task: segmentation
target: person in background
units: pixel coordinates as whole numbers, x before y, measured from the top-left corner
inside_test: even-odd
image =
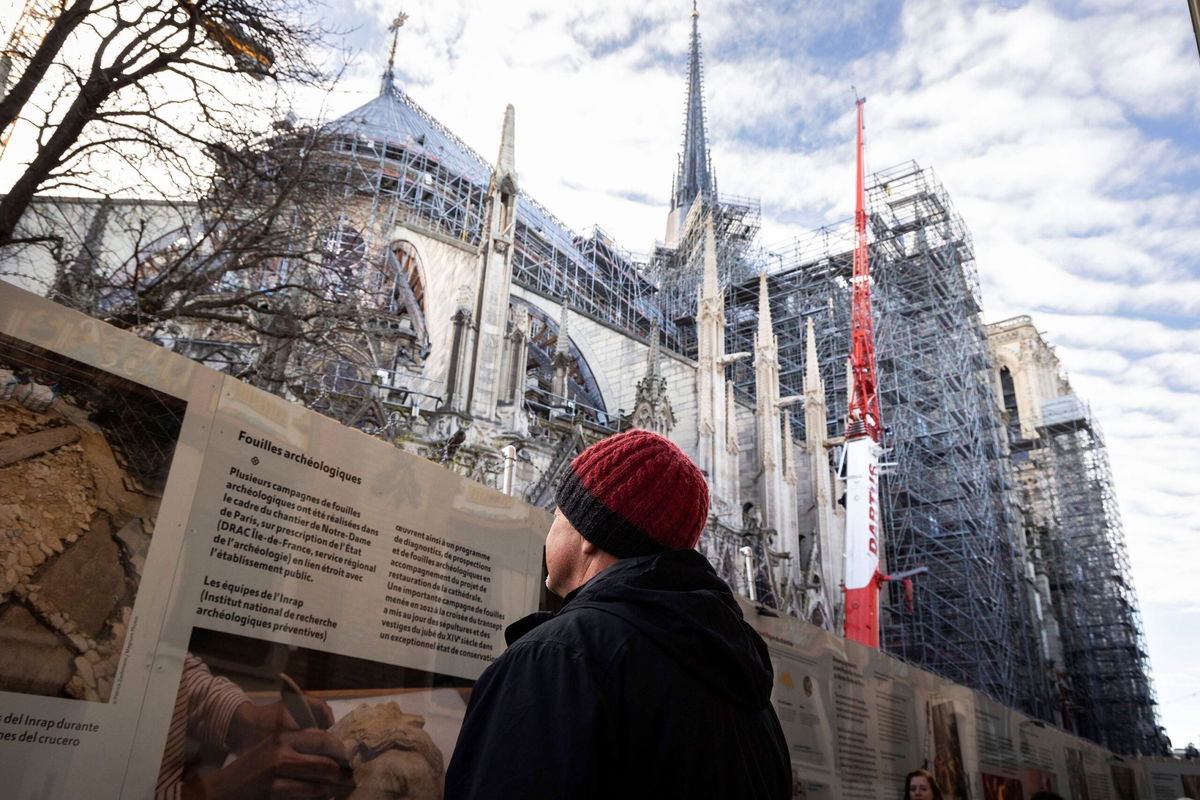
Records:
[[[943,795],[939,786],[931,773],[924,769],[915,769],[907,774],[901,800],[943,800]]]
[[[547,588],[565,601],[558,613],[541,612],[517,621],[505,631],[508,649],[476,682],[446,777],[445,800],[514,800],[616,798],[790,798],[792,781],[787,745],[770,700],[774,674],[764,641],[744,619],[735,597],[695,546],[709,518],[709,497],[704,475],[679,448],[661,435],[634,429],[591,445],[573,461],[556,494],[557,508],[546,541]]]

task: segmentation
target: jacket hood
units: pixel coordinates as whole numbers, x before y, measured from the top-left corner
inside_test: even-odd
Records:
[[[745,622],[741,610],[726,583],[718,577],[707,560],[695,550],[677,550],[620,560],[568,595],[560,616],[586,606],[614,614],[645,634],[683,669],[733,701],[756,708],[768,704],[773,684],[773,671],[763,639]]]

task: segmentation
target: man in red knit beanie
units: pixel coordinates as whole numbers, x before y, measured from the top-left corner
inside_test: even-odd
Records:
[[[634,798],[790,798],[791,770],[787,747],[770,699],[774,675],[763,640],[745,621],[731,591],[694,547],[708,519],[709,497],[704,475],[676,445],[658,434],[635,429],[595,443],[574,459],[556,492],[557,509],[546,542],[547,587],[565,601],[558,613],[539,612],[514,623],[505,632],[509,648],[477,681],[446,777],[445,799]]]

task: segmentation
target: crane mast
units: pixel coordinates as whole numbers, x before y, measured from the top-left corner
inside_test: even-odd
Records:
[[[857,100],[857,153],[855,243],[853,255],[850,380],[845,436],[846,498],[845,620],[844,634],[847,638],[875,648],[879,648],[879,588],[884,578],[879,571],[879,550],[882,531],[878,488],[881,423],[876,385],[875,346],[871,305],[869,259],[867,240],[867,220],[864,204],[863,109],[865,98]]]

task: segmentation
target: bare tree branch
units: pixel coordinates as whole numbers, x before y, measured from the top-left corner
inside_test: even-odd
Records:
[[[42,114],[36,151],[26,168],[0,200],[0,249],[12,241],[19,221],[34,198],[68,174],[84,185],[89,174],[95,194],[113,194],[107,175],[86,161],[98,152],[133,150],[146,160],[144,181],[153,186],[156,169],[177,177],[175,181],[205,177],[206,145],[221,142],[240,150],[257,135],[247,120],[261,119],[264,111],[254,88],[266,88],[259,81],[321,86],[328,78],[308,55],[313,45],[322,41],[327,32],[305,20],[312,19],[310,0],[153,0],[141,3],[98,4],[91,0],[77,0],[68,4],[30,55],[12,89],[0,102],[0,129],[33,110]],[[138,135],[111,135],[118,118]],[[31,102],[36,95],[51,100],[47,108]]]
[[[307,54],[324,33],[305,22],[309,0],[147,0],[134,4],[78,1],[79,17],[59,22],[61,43],[33,55],[50,63],[37,77],[28,65],[18,84],[28,90],[18,110],[24,121],[38,126],[32,160],[0,202],[0,252],[7,273],[18,250],[29,267],[17,275],[55,300],[203,360],[213,358],[235,375],[304,401],[325,402],[349,385],[362,389],[379,369],[425,357],[424,325],[406,277],[387,249],[392,231],[382,219],[350,218],[365,184],[361,165],[343,150],[343,134],[326,126],[298,127],[285,117],[285,85],[325,86],[327,78]],[[67,190],[81,197],[50,196]]]

